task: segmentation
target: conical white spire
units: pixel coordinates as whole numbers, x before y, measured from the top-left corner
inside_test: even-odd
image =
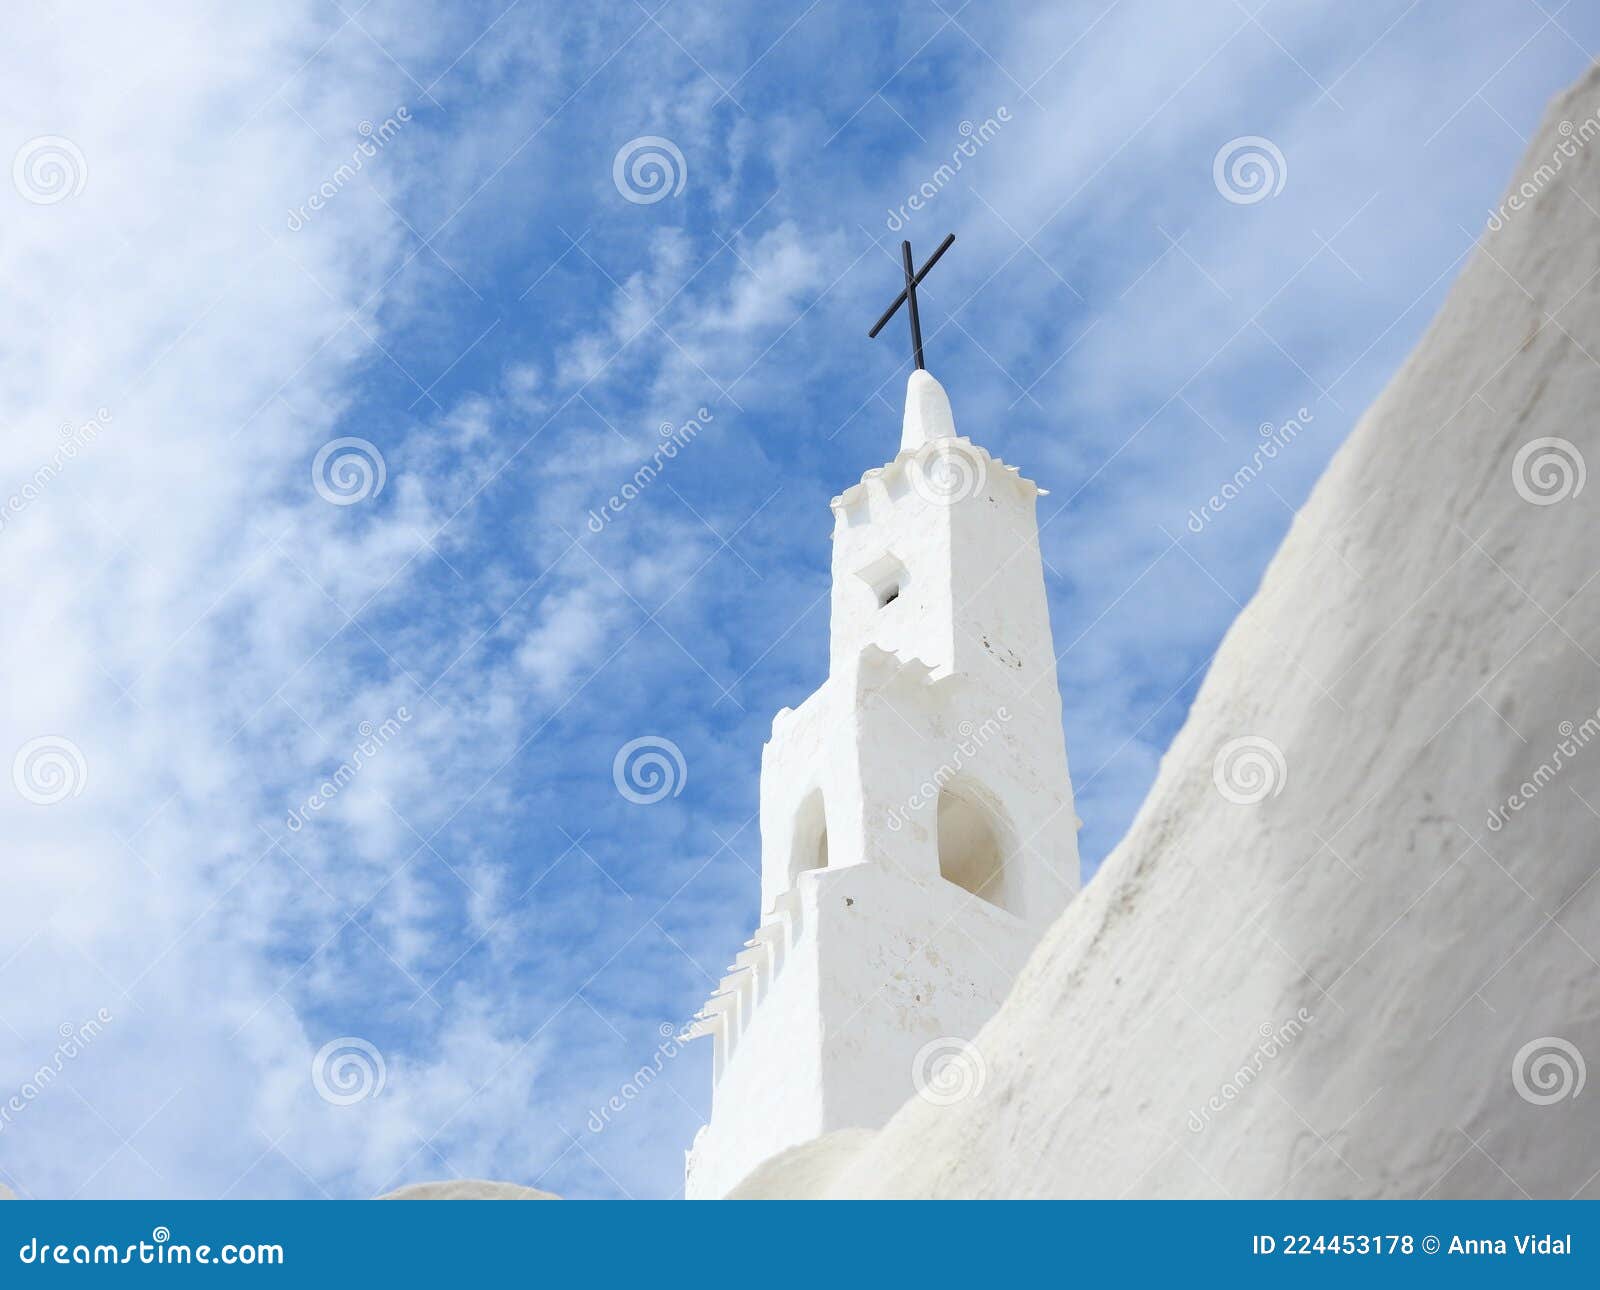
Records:
[[[915,451],[934,439],[954,437],[956,433],[950,402],[943,386],[924,369],[913,371],[908,381],[902,432],[901,451]]]

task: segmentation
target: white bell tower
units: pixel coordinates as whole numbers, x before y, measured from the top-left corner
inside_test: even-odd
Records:
[[[721,1198],[765,1159],[841,1127],[878,1127],[934,1077],[952,1042],[972,1039],[998,1006],[1037,940],[1079,888],[1076,818],[1068,770],[1035,511],[1040,488],[956,432],[948,397],[935,379],[919,368],[909,378],[900,452],[834,500],[830,675],[799,708],[779,711],[761,761],[761,923],[695,1022],[694,1033],[714,1037],[713,1114],[686,1158],[686,1196]]]

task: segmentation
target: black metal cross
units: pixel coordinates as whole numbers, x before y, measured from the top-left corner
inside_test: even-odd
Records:
[[[921,331],[916,292],[916,288],[955,240],[955,234],[949,234],[919,271],[914,269],[910,241],[902,241],[905,287],[869,332],[869,338],[875,338],[903,303],[907,303],[915,367],[920,370],[925,369]]]

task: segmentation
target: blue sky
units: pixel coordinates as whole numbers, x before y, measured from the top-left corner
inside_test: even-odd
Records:
[[[130,15],[26,13],[1,93],[13,171],[0,247],[12,317],[4,352],[0,494],[56,469],[0,529],[16,631],[0,722],[7,756],[40,738],[70,743],[75,794],[47,806],[8,786],[0,812],[10,883],[0,910],[0,1102],[48,1063],[61,1073],[0,1127],[0,1180],[29,1195],[354,1196],[455,1173],[517,1180],[573,1196],[671,1196],[709,1099],[708,1051],[665,1056],[662,1077],[596,1134],[588,1119],[696,1008],[756,918],[758,758],[774,711],[802,700],[826,675],[829,499],[895,451],[909,350],[899,321],[873,342],[864,333],[896,290],[901,236],[925,254],[949,231],[959,239],[921,293],[929,367],[951,393],[959,429],[1052,490],[1039,510],[1087,878],[1125,830],[1218,645],[1328,458],[1428,324],[1506,184],[1536,120],[1600,45],[1600,14],[1543,0],[1400,3],[781,4],[769,6],[308,3],[246,16],[218,4]],[[352,505],[332,505],[311,484],[317,450],[341,436],[367,440],[383,458],[383,490]],[[643,735],[671,740],[687,766],[679,795],[638,805],[616,791],[613,756]],[[383,1054],[383,1092],[344,1107],[317,1096],[313,1055],[343,1036]],[[613,179],[617,153],[644,136],[671,141],[674,192],[636,202]],[[662,440],[704,408],[703,428],[645,491],[595,532],[586,523]],[[1291,416],[1307,427],[1238,499],[1193,531],[1188,518]],[[1217,155],[1247,137],[1269,141],[1272,196],[1223,191]],[[386,719],[396,723],[354,779],[298,829],[288,817]],[[67,141],[65,196],[19,165],[42,138]],[[62,1033],[105,1009],[113,1018],[83,1051],[59,1057]],[[57,446],[101,408],[103,429],[62,465]],[[927,183],[925,209],[893,215]]]

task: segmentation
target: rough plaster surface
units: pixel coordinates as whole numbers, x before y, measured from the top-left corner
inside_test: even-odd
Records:
[[[1129,835],[1042,941],[1002,1009],[977,1038],[988,1076],[977,1096],[945,1108],[912,1098],[877,1135],[832,1135],[771,1163],[741,1191],[768,1196],[1600,1197],[1600,1089],[1573,1095],[1575,1070],[1518,1056],[1539,1039],[1560,1038],[1588,1065],[1600,1059],[1600,739],[1566,754],[1600,706],[1600,484],[1540,506],[1518,492],[1561,491],[1559,473],[1537,481],[1529,441],[1559,436],[1600,470],[1600,142],[1558,132],[1600,109],[1600,71],[1557,100],[1511,184],[1514,191],[1560,154],[1524,206],[1485,234],[1423,340],[1336,455],[1221,649]],[[1226,799],[1212,778],[1219,749],[1240,737],[1267,738],[1281,751],[1285,775],[1263,763],[1278,792],[1251,806]],[[1567,1092],[1539,1105],[1518,1093],[1514,1069],[1530,1091]],[[1487,823],[1515,792],[1526,804]],[[1185,539],[1203,564],[1205,536]]]
[[[730,1200],[748,1200],[771,1199],[791,1191],[810,1197],[825,1194],[840,1168],[851,1159],[857,1150],[872,1140],[874,1131],[864,1129],[843,1129],[789,1149],[761,1165],[725,1197]]]

